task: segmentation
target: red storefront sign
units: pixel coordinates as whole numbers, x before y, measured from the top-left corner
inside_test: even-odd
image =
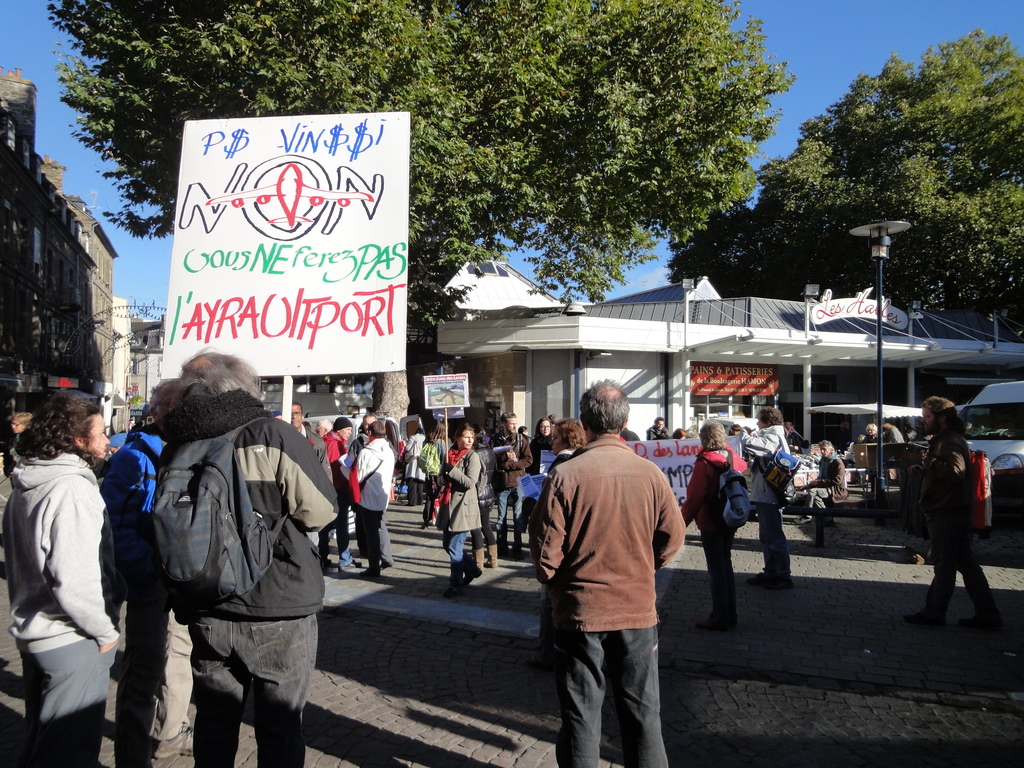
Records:
[[[758,365],[699,363],[691,363],[691,395],[721,396],[774,395],[778,392],[778,365]]]

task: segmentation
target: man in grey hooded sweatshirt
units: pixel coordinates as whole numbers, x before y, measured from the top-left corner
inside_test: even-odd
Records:
[[[780,448],[785,450],[787,446],[782,414],[777,408],[765,407],[760,409],[758,416],[758,429],[741,439],[744,453],[754,458],[750,498],[756,509],[759,528],[759,539],[763,547],[764,571],[747,580],[749,584],[775,590],[793,588],[790,566],[790,554],[788,544],[783,528],[783,511],[785,504],[763,477],[762,470],[765,464]]]

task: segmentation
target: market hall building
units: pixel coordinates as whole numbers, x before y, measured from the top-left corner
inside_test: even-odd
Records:
[[[868,291],[847,299],[833,300],[825,284],[819,299],[807,295],[803,301],[757,298],[722,298],[705,278],[689,289],[677,284],[591,305],[562,305],[506,264],[491,263],[464,267],[450,285],[469,289],[459,318],[439,325],[437,341],[444,373],[468,373],[471,405],[465,418],[492,430],[501,412],[512,409],[532,431],[536,420],[544,415],[577,416],[579,395],[595,381],[608,378],[622,383],[631,400],[630,428],[642,436],[658,415],[666,417],[669,430],[692,427],[707,417],[750,418],[763,405],[777,406],[810,440],[830,439],[845,418],[842,414],[808,414],[811,406],[875,401],[877,376],[874,301]],[[988,318],[973,310],[907,311],[886,307],[883,327],[884,399],[887,404],[916,406],[927,396],[939,394],[964,403],[987,383],[1024,379],[1024,343],[1017,324],[1005,317]],[[837,317],[821,320],[837,302],[858,307],[864,319]],[[418,392],[416,377],[439,373],[439,364],[410,368],[410,392]],[[853,417],[854,434],[873,418]]]

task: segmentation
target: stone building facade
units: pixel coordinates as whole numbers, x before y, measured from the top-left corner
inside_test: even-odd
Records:
[[[40,157],[35,148],[36,87],[17,70],[0,74],[0,405],[4,419],[14,411],[33,410],[51,389],[69,388],[105,404],[108,424],[115,379],[112,350],[116,334],[113,321],[113,264],[117,254],[99,223],[81,198],[63,193],[63,166],[47,157]]]

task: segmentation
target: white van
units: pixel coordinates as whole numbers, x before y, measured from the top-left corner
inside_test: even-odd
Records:
[[[966,436],[973,450],[983,450],[991,463],[994,475],[992,493],[994,507],[1011,508],[1015,511],[1024,512],[1024,382],[1009,382],[988,385],[967,405],[961,409],[960,414],[967,426]]]

